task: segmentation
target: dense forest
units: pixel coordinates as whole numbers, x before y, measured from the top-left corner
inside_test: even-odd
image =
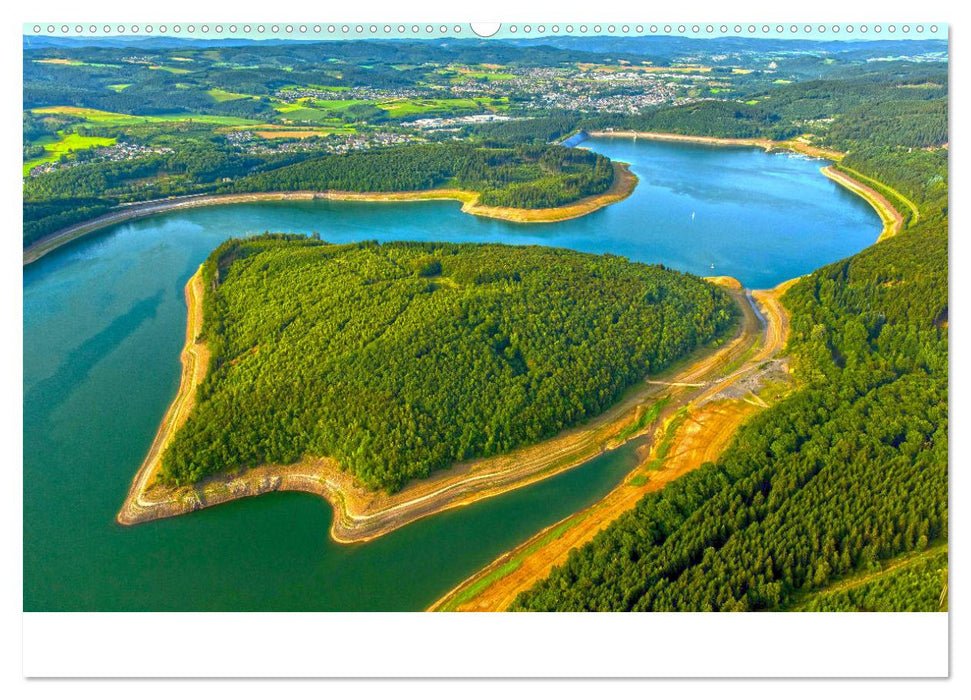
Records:
[[[776,113],[758,106],[734,101],[706,100],[682,106],[664,107],[637,115],[603,115],[583,120],[582,124],[585,128],[593,130],[607,128],[729,138],[756,138],[785,139],[800,133],[798,128]]]
[[[480,199],[483,204],[524,208],[553,207],[606,191],[613,181],[613,169],[609,158],[587,151],[546,145],[496,149],[477,148],[466,144],[430,144],[344,155],[320,157],[291,166],[247,177],[218,189],[222,191],[245,191],[336,190],[371,192],[421,190],[443,187],[453,187],[482,193]]]
[[[895,194],[886,191],[879,183],[892,183],[894,190],[906,197],[912,203],[919,203],[919,215],[926,219],[936,219],[946,216],[948,201],[948,150],[943,148],[930,150],[916,149],[902,149],[883,146],[862,149],[849,153],[837,166],[876,180],[875,186],[881,189],[898,208],[906,221],[911,222],[914,216],[909,204],[898,200]]]
[[[791,609],[795,611],[816,612],[898,612],[947,610],[947,597],[943,592],[947,589],[948,551],[945,545],[910,558],[885,572],[876,572],[858,581],[853,580],[819,592]]]
[[[845,576],[878,568],[890,558],[922,550],[947,538],[948,436],[948,285],[946,152],[886,151],[862,155],[851,163],[915,199],[921,215],[903,233],[801,279],[782,299],[791,315],[790,355],[794,358],[801,388],[745,425],[722,457],[642,500],[538,584],[517,598],[514,610],[766,610],[783,608]],[[906,596],[894,586],[911,586],[908,577],[887,578],[881,597],[899,602]],[[825,609],[856,609],[862,602],[830,597]],[[921,609],[937,610],[936,597],[924,594]]]
[[[185,143],[172,152],[131,160],[103,163],[84,163],[23,181],[23,247],[67,226],[84,221],[107,211],[120,203],[142,201],[172,196],[210,192],[225,178],[241,177],[260,168],[278,166],[294,158],[280,157],[269,159],[254,158],[212,143]]]
[[[162,476],[173,483],[190,483],[214,472],[266,463],[291,463],[307,455],[332,457],[370,488],[397,490],[410,480],[464,459],[499,453],[547,437],[606,409],[630,385],[699,347],[717,341],[734,327],[739,310],[723,291],[692,276],[607,255],[597,256],[553,248],[471,244],[365,243],[338,246],[296,236],[270,236],[227,241],[212,254],[202,269],[206,283],[204,338],[211,351],[210,371],[199,389],[197,405],[163,457]]]
[[[567,112],[540,117],[497,122],[478,125],[466,129],[466,135],[481,142],[485,146],[498,147],[522,144],[543,144],[562,140],[577,129],[578,122],[577,115]]]
[[[48,234],[69,226],[96,218],[110,211],[118,202],[98,197],[78,198],[67,197],[54,200],[36,201],[23,200],[23,246],[28,246]]]

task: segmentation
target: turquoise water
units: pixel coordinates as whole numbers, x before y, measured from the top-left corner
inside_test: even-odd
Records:
[[[375,203],[323,202],[247,204],[174,212],[113,227],[56,251],[24,269],[24,610],[421,610],[474,571],[545,526],[601,498],[635,465],[634,443],[539,484],[417,522],[368,544],[345,546],[329,541],[330,507],[325,501],[302,493],[268,494],[172,519],[123,528],[113,518],[178,386],[185,323],[184,284],[213,247],[229,236],[268,231],[319,232],[325,240],[447,240],[545,244],[592,252],[610,252],[700,274],[732,274],[752,288],[768,287],[860,250],[879,236],[880,220],[867,204],[819,174],[820,161],[759,151],[599,139],[586,145],[631,165],[642,180],[631,198],[586,217],[556,224],[515,224],[466,216],[455,202]]]

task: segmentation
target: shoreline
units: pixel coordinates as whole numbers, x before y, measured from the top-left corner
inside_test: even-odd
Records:
[[[883,227],[881,233],[876,242],[881,242],[898,234],[902,228],[904,221],[903,217],[887,198],[875,189],[862,183],[846,173],[835,169],[833,164],[820,169],[824,175],[865,200],[879,214]]]
[[[828,159],[838,162],[844,157],[845,153],[812,145],[806,141],[796,138],[783,141],[778,141],[766,138],[735,138],[700,136],[661,132],[646,132],[630,130],[621,130],[617,131],[589,131],[588,136],[598,138],[626,138],[673,142],[694,143],[715,146],[755,147],[762,148],[767,151],[787,150],[814,157]]]
[[[180,515],[229,501],[273,491],[303,491],[323,497],[331,504],[334,514],[330,535],[338,543],[366,542],[422,518],[520,488],[578,466],[603,453],[651,432],[680,404],[705,391],[706,380],[720,368],[743,357],[758,340],[759,321],[749,309],[744,291],[734,278],[720,278],[746,313],[734,336],[715,351],[703,347],[668,370],[632,386],[619,401],[601,415],[540,442],[515,449],[509,453],[455,464],[425,479],[414,481],[393,495],[364,489],[331,458],[305,459],[291,465],[263,465],[238,472],[215,475],[193,485],[178,487],[164,486],[155,481],[162,453],[193,408],[196,388],[205,376],[209,356],[204,344],[196,342],[202,319],[202,283],[198,271],[185,286],[188,309],[186,344],[181,355],[183,368],[179,391],[161,423],[150,450],[136,474],[116,519],[122,526]]]
[[[787,360],[778,358],[788,338],[788,316],[779,299],[798,278],[783,283],[773,289],[752,292],[754,312],[756,302],[762,308],[757,312],[764,320],[763,334],[758,349],[750,356],[742,357],[742,365],[671,415],[657,427],[649,450],[624,480],[599,501],[547,527],[477,571],[431,605],[427,611],[460,611],[493,612],[505,611],[518,595],[546,577],[554,566],[563,565],[572,550],[586,544],[618,517],[632,508],[648,493],[660,490],[676,479],[708,462],[714,462],[728,446],[742,423],[767,404],[759,395],[759,381],[771,385],[772,380],[761,374],[765,365],[775,362],[787,370]],[[738,384],[751,395],[731,396],[739,393]]]
[[[200,267],[185,285],[185,296],[188,312],[187,316],[185,345],[180,355],[182,370],[180,382],[176,396],[166,411],[148,452],[130,486],[123,506],[116,518],[117,522],[126,525],[141,521],[140,499],[148,488],[159,467],[162,453],[187,418],[195,403],[196,389],[208,372],[209,352],[206,344],[197,342],[203,319],[201,299],[204,293]]]
[[[638,179],[625,162],[612,161],[614,176],[610,189],[600,194],[587,196],[571,203],[556,207],[533,209],[484,205],[479,204],[480,193],[456,189],[443,188],[417,191],[387,192],[308,191],[186,195],[165,199],[122,205],[116,210],[90,220],[73,225],[48,235],[22,250],[24,267],[63,245],[106,227],[175,210],[222,205],[269,201],[307,201],[320,200],[343,201],[395,202],[453,200],[462,202],[462,211],[469,214],[519,223],[547,223],[568,220],[586,215],[629,197],[636,187]]]

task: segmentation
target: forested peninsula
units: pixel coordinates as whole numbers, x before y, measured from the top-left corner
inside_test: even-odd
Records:
[[[727,293],[692,276],[607,255],[596,256],[558,249],[471,244],[365,243],[337,246],[298,236],[271,235],[243,240],[231,240],[219,247],[202,267],[205,295],[202,337],[212,358],[192,413],[162,458],[161,480],[174,484],[191,483],[214,473],[270,463],[290,464],[308,455],[333,457],[367,487],[392,491],[457,461],[499,453],[549,436],[607,409],[627,387],[730,331],[739,312]]]
[[[43,245],[46,237],[71,232],[71,226],[88,233],[100,216],[111,222],[133,218],[146,208],[152,211],[204,203],[214,204],[267,193],[299,193],[340,198],[360,193],[362,198],[389,199],[399,193],[414,198],[430,197],[462,199],[470,213],[521,221],[561,220],[584,214],[630,195],[637,179],[624,167],[597,153],[553,145],[520,145],[512,148],[483,147],[460,143],[415,145],[346,154],[330,154],[258,169],[251,174],[253,162],[195,162],[192,152],[156,156],[110,167],[99,164],[86,164],[24,181],[24,246]],[[175,174],[150,187],[132,187],[132,181],[160,171]],[[189,195],[200,195],[195,203]]]

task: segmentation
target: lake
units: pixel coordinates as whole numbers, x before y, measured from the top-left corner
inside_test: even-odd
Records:
[[[186,314],[182,287],[210,251],[227,237],[272,231],[319,233],[325,241],[344,242],[364,239],[470,241],[549,245],[596,253],[608,252],[701,275],[733,275],[750,288],[767,288],[859,251],[877,239],[882,223],[868,204],[819,173],[824,161],[758,150],[598,138],[584,144],[631,165],[641,182],[630,198],[582,218],[557,223],[519,224],[463,215],[459,203],[269,202],[177,211],[114,226],[63,247],[24,269],[24,610],[422,610],[469,575],[542,528],[600,499],[636,464],[636,442],[535,485],[425,519],[369,543],[343,546],[329,540],[331,508],[323,499],[300,493],[267,494],[172,519],[125,528],[113,519],[178,387]]]

